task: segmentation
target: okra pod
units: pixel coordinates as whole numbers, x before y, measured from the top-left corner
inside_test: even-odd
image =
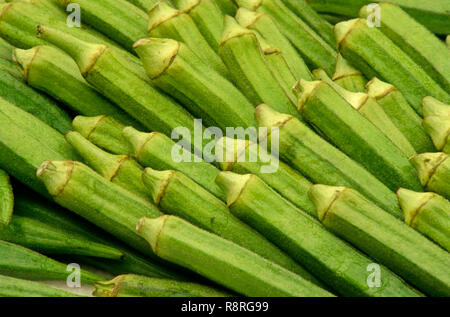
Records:
[[[310,196],[316,206],[319,219],[326,228],[351,243],[364,252],[389,268],[415,286],[426,293],[433,296],[448,296],[450,292],[450,269],[447,264],[450,260],[450,254],[439,247],[408,226],[400,220],[393,217],[369,201],[355,190],[344,187],[334,187],[323,185],[314,185],[310,191]]]
[[[133,4],[145,12],[148,12],[152,6],[153,6],[160,0],[126,0],[129,2]]]
[[[327,231],[319,222],[295,207],[284,199],[255,175],[239,175],[229,172],[223,172],[218,175],[217,181],[225,191],[231,212],[266,236],[329,286],[340,295],[347,296],[413,296],[417,295],[414,290],[386,268],[382,268],[384,280],[382,288],[370,288],[366,282],[368,275],[365,268],[372,263],[370,259]]]
[[[413,165],[418,171],[420,182],[429,191],[431,191],[441,195],[450,200],[450,155],[442,152],[436,153],[427,153],[419,154],[411,158],[410,160]]]
[[[446,39],[445,43],[446,42],[447,49],[448,47],[450,50],[450,35],[447,35]]]
[[[169,39],[152,38],[141,40],[135,44],[136,51],[141,58],[148,75],[151,79],[153,84],[178,99],[194,115],[202,118],[207,126],[216,126],[224,130],[228,127],[234,127],[238,126],[246,128],[256,125],[253,115],[254,107],[233,84],[210,68],[199,59],[184,43]]]
[[[242,295],[262,297],[269,296],[306,296],[310,297],[317,296],[331,296],[333,295],[301,277],[230,241],[196,227],[177,217],[166,215],[155,219],[143,218],[139,221],[137,228],[138,234],[147,240],[157,255],[164,259],[182,266],[200,274],[205,277]]]
[[[367,80],[361,72],[355,68],[344,58],[343,58],[341,54],[338,54],[337,58],[335,71],[332,80],[339,85],[344,88],[350,91],[355,92],[365,92],[366,88]]]
[[[311,74],[303,59],[299,54],[297,50],[283,34],[272,18],[268,14],[261,12],[257,12],[251,11],[242,7],[237,10],[236,19],[241,26],[257,31],[269,44],[274,46],[282,52],[285,59],[297,80],[299,78],[311,79]]]
[[[2,255],[0,258],[0,274],[20,278],[32,280],[66,280],[70,273],[67,270],[67,265],[52,259],[22,246],[0,240],[0,254]],[[93,273],[84,270],[80,270],[82,283],[92,284],[98,281],[104,280],[105,279]]]
[[[214,0],[219,7],[225,16],[226,15],[233,16],[235,15],[238,8],[234,2],[234,0]]]
[[[76,297],[77,295],[37,282],[14,278],[8,276],[0,275],[0,296],[3,297]]]
[[[0,58],[3,59],[7,60],[12,61],[12,56],[14,48],[14,47],[5,40],[2,38],[0,38]]]
[[[439,39],[424,26],[418,22],[404,11],[398,6],[391,3],[381,2],[376,9],[380,16],[380,25],[379,29],[386,35],[400,48],[405,52],[445,90],[450,92],[450,52],[444,43]],[[361,8],[359,15],[362,18],[367,18],[372,12],[366,7]]]
[[[148,33],[151,37],[172,39],[176,41],[183,42],[200,60],[223,76],[228,76],[228,72],[224,64],[213,48],[208,43],[191,17],[185,12],[175,9],[168,4],[160,1],[149,11],[149,24]]]
[[[12,75],[16,78],[20,80],[22,80],[22,75],[17,67],[15,63],[7,59],[0,57],[0,70],[3,74],[3,72],[7,72]]]
[[[450,116],[427,116],[423,121],[423,126],[425,130],[431,138],[437,150],[445,153],[450,154]]]
[[[14,196],[12,187],[9,176],[6,172],[0,169],[0,223],[6,226],[10,223],[13,214],[14,206]]]
[[[178,10],[185,12],[190,16],[195,23],[198,29],[213,50],[217,52],[221,38],[223,29],[223,14],[220,8],[217,4],[215,0],[176,0],[172,1]]]
[[[397,127],[394,123],[392,118],[387,114],[374,98],[365,93],[360,92],[356,93],[349,91],[332,81],[324,71],[320,69],[313,71],[313,75],[319,80],[321,80],[332,88],[346,101],[385,135],[407,158],[417,154],[413,146],[409,141]],[[302,86],[300,82],[297,85]]]
[[[321,37],[300,18],[297,16],[279,0],[236,0],[237,4],[242,7],[259,12],[263,12],[269,14],[282,32],[291,42],[300,53],[305,60],[306,64],[311,68],[324,68],[330,76],[334,71],[336,60],[336,51],[335,47],[329,44]]]
[[[423,116],[426,117],[434,115],[443,116],[450,116],[450,105],[444,103],[430,96],[426,96],[422,101]]]
[[[306,125],[294,117],[276,112],[266,105],[259,105],[256,110],[255,115],[260,127],[274,128],[279,127],[279,154],[281,159],[295,169],[314,183],[347,186],[357,189],[380,206],[398,217],[402,216],[395,194],[385,185],[360,165],[316,134]],[[267,136],[267,145],[271,144],[272,135]]]
[[[392,190],[396,191],[399,187],[403,187],[419,191],[422,189],[414,167],[408,162],[408,158],[374,125],[351,106],[336,92],[327,84],[319,81],[311,82],[300,80],[301,94],[298,107],[304,119],[315,127],[319,132],[323,134],[345,153],[366,168]]]
[[[70,57],[61,51],[51,46],[37,46],[28,50],[14,49],[14,57],[22,71],[23,76],[28,85],[49,95],[65,104],[77,113],[88,116],[107,115],[111,116],[125,124],[137,124],[137,122],[131,118],[121,109],[110,102],[91,87],[81,75],[77,65]]]
[[[250,30],[246,29],[241,26],[231,17],[225,15],[223,36],[219,48],[219,54],[227,67],[234,82],[252,104],[257,105],[263,103],[267,104],[278,111],[296,116],[300,116],[299,115],[293,103],[285,92],[272,72],[266,61],[260,44],[255,34]]]
[[[131,127],[126,127],[123,131],[124,138],[128,141],[131,146],[133,155],[143,167],[150,167],[156,170],[176,170],[183,173],[190,178],[217,197],[222,200],[226,199],[223,192],[215,182],[215,178],[220,171],[214,166],[206,162],[180,146],[168,137],[158,132],[146,133],[141,132]],[[174,160],[173,153],[178,153],[179,157],[184,159],[180,161]]]
[[[420,193],[411,191],[404,189],[398,189],[397,194],[400,205],[404,213],[405,223],[440,245],[446,250],[450,252],[450,234],[449,230],[450,226],[450,202],[440,195],[433,193]]]
[[[224,202],[215,197],[207,191],[183,174],[174,170],[158,171],[146,167],[143,177],[144,182],[153,198],[153,202],[165,213],[174,215],[183,219],[201,228],[217,235],[249,250],[311,281],[316,282],[314,277],[261,235],[253,229],[240,221],[231,214]]]
[[[123,275],[120,275],[109,281],[101,281],[94,284],[94,288],[93,295],[99,297],[229,297],[230,294],[220,290],[207,286],[195,283],[178,281],[142,276],[131,274],[127,274]]]
[[[343,15],[333,14],[323,13],[319,13],[319,16],[326,21],[331,24],[334,25],[340,22],[345,21],[350,19],[350,17]]]
[[[230,171],[240,174],[253,174],[259,177],[282,196],[300,209],[315,217],[316,213],[315,208],[308,196],[307,193],[312,183],[298,172],[285,163],[278,160],[278,158],[269,153],[262,147],[256,143],[239,139],[232,139],[225,137],[217,141],[217,146],[223,147],[224,158],[216,157],[220,159],[222,171]],[[217,157],[219,152],[216,150]]]
[[[408,101],[420,115],[421,112],[420,105],[423,97],[428,96],[433,96],[445,102],[450,101],[450,95],[443,89],[420,67],[404,52],[393,42],[376,27],[370,27],[365,19],[356,19],[340,23],[335,26],[335,33],[338,41],[341,54],[349,60],[369,78],[378,77],[393,84],[396,88],[400,90]]]
[[[417,153],[430,152],[434,151],[435,149],[430,139],[424,130],[421,125],[421,118],[408,103],[401,92],[399,91],[392,85],[375,78],[374,78],[367,83],[367,88],[369,96],[376,99],[377,103],[382,107],[385,112],[400,131],[406,137]]]
[[[108,153],[99,148],[83,137],[80,133],[74,131],[70,131],[64,135],[68,143],[72,145],[82,158],[85,163],[94,170],[108,180],[120,186],[143,199],[148,201],[149,197],[145,186],[142,181],[143,168],[133,159],[128,155],[116,155]]]
[[[93,117],[76,116],[72,123],[72,128],[94,144],[111,153],[118,154],[131,154],[133,152],[128,143],[122,135],[122,131],[125,127],[124,125],[113,118],[104,115]]]

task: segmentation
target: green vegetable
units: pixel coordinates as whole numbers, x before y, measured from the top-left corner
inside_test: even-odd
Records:
[[[332,296],[331,294],[299,276],[275,264],[248,250],[222,238],[196,227],[177,217],[168,215],[153,219],[142,218],[137,227],[138,234],[146,239],[152,247],[155,253],[164,259],[187,268],[209,279],[242,295],[255,297],[276,296],[306,296],[310,297],[317,296]]]
[[[290,257],[286,255],[264,237],[232,215],[224,203],[183,174],[175,171],[157,171],[146,167],[143,177],[144,182],[153,198],[153,202],[165,213],[174,215],[183,219],[202,229],[206,230],[245,248],[297,274],[310,281],[316,282],[315,278],[303,268],[294,262]]]
[[[294,117],[276,112],[265,105],[259,105],[256,110],[255,115],[260,127],[274,128],[279,127],[279,152],[280,158],[314,183],[347,186],[357,189],[380,206],[395,215],[401,218],[401,212],[399,208],[395,194],[374,176],[361,166],[313,132],[310,128]],[[270,134],[267,139],[267,145],[271,144],[272,135]]]
[[[450,292],[450,270],[448,266],[450,259],[450,254],[440,248],[401,221],[393,217],[369,201],[355,190],[343,187],[334,187],[323,185],[314,185],[310,192],[310,196],[316,206],[319,218],[326,228],[351,243],[364,252],[386,266],[429,295],[438,296],[448,296]]]
[[[0,169],[0,223],[7,226],[10,222],[13,214],[14,206],[14,197],[12,185],[11,186],[9,175],[4,171]]]
[[[223,13],[223,14],[233,16],[236,14],[237,8],[236,3],[235,5],[234,0],[214,0],[216,3],[220,8]]]
[[[6,276],[0,275],[0,296],[3,297],[76,297],[77,295],[61,290],[52,287],[47,285],[31,281],[18,279]]]
[[[331,14],[325,13],[319,13],[319,16],[326,21],[331,24],[334,25],[340,22],[345,21],[350,19],[350,17],[342,15]]]
[[[429,238],[441,246],[446,250],[450,252],[450,202],[443,197],[434,193],[419,193],[400,188],[397,194],[400,205],[402,208],[404,213],[405,223]]]
[[[20,72],[15,63],[7,59],[1,58],[0,56],[0,70],[3,74],[3,72],[7,72],[16,78],[20,80],[22,79],[22,76]]]
[[[185,282],[148,277],[130,274],[125,275],[121,275],[109,281],[104,281],[98,282],[93,286],[95,287],[92,295],[100,297],[227,297],[231,295],[211,287],[195,283]]]
[[[450,116],[450,105],[444,103],[430,96],[428,96],[424,98],[422,102],[423,116],[426,117],[435,115],[440,116]]]
[[[5,40],[2,38],[0,38],[0,58],[3,59],[7,60],[12,61],[12,56],[14,48],[14,47]]]
[[[223,172],[218,176],[217,181],[226,192],[228,204],[231,212],[266,236],[329,286],[340,295],[347,296],[417,296],[416,292],[400,279],[386,268],[382,268],[383,288],[370,288],[366,281],[369,274],[366,269],[373,261],[330,233],[314,219],[295,207],[280,196],[255,175],[239,175],[229,172]]]
[[[398,91],[395,87],[376,78],[374,78],[367,84],[367,88],[369,96],[376,99],[377,103],[382,107],[385,112],[400,131],[406,137],[417,153],[430,152],[435,150],[433,144],[421,125],[421,118],[413,109],[406,100],[400,91]]]
[[[133,4],[145,12],[148,12],[152,6],[156,4],[159,0],[126,0],[129,2]]]
[[[425,130],[431,138],[437,150],[445,153],[450,154],[450,116],[427,116],[423,121],[423,126]]]
[[[365,92],[366,88],[367,80],[362,73],[351,65],[347,60],[343,58],[341,54],[338,54],[337,58],[335,71],[332,80],[339,85],[344,88],[350,91],[355,92]]]
[[[445,153],[422,153],[424,154],[419,154],[411,158],[410,161],[417,170],[418,170],[419,178],[423,186],[428,190],[439,194],[450,200],[450,162],[449,155]]]
[[[443,101],[450,101],[450,95],[443,89],[420,67],[404,52],[393,42],[376,27],[369,27],[365,19],[355,19],[346,22],[342,22],[336,25],[335,30],[336,37],[338,41],[341,54],[365,74],[367,78],[378,77],[389,82],[402,92],[405,97],[418,113],[421,113],[420,105],[423,97],[431,95]]]
[[[203,119],[207,126],[216,126],[224,130],[228,127],[234,127],[238,126],[246,128],[256,125],[253,115],[254,107],[234,85],[203,63],[184,43],[168,39],[151,38],[142,40],[135,44],[135,49],[143,62],[148,76],[152,79],[152,83],[167,93],[176,98],[194,115]],[[154,130],[163,132],[163,130]]]
[[[299,84],[302,92],[299,98],[299,109],[304,119],[315,127],[319,132],[323,134],[345,153],[365,167],[392,190],[396,191],[400,186],[420,191],[421,187],[414,167],[409,163],[407,157],[379,130],[352,107],[328,85],[322,82],[308,82],[301,80]]]

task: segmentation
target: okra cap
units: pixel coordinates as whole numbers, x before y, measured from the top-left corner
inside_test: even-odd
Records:
[[[30,49],[25,50],[17,48],[13,50],[13,59],[20,68],[25,81],[28,81],[28,78],[29,70],[35,57],[39,50],[41,46],[37,46]]]
[[[255,117],[257,121],[259,127],[264,127],[271,128],[282,127],[286,123],[293,118],[293,116],[281,113],[274,110],[269,106],[265,104],[260,104],[262,105],[257,106],[255,110]]]
[[[238,7],[242,7],[251,10],[256,11],[257,8],[262,5],[263,1],[264,0],[235,0],[235,1],[238,6]]]
[[[94,289],[92,295],[98,297],[116,297],[120,287],[122,281],[125,277],[127,275],[123,274],[116,277],[111,280],[107,281],[100,281],[95,283],[94,285]]]
[[[324,84],[322,81],[308,81],[303,79],[299,79],[295,84],[293,87],[293,90],[296,94],[298,98],[297,108],[300,112],[301,111],[303,107],[307,102],[309,98],[313,95],[315,90],[320,86]]]
[[[448,159],[449,155],[444,153],[423,153],[413,156],[410,160],[411,164],[415,167],[418,173],[420,182],[421,182],[422,186],[426,186],[436,170],[439,166],[444,160]]]
[[[336,60],[336,65],[335,72],[332,78],[333,81],[350,76],[355,76],[362,75],[362,73],[354,67],[339,53],[338,54]]]
[[[265,13],[253,11],[248,9],[244,7],[241,7],[237,10],[235,18],[238,23],[242,26],[246,28],[251,28],[251,26],[255,24],[259,18],[266,14]]]
[[[256,176],[249,174],[242,175],[227,171],[224,171],[219,173],[216,177],[215,181],[224,192],[226,197],[227,207],[233,205],[237,200],[244,189],[246,185],[251,178]]]
[[[136,227],[136,231],[138,235],[146,240],[150,245],[155,254],[158,254],[158,241],[161,233],[167,220],[174,216],[164,215],[156,218],[150,218],[144,217],[139,220]]]
[[[187,13],[193,9],[197,6],[203,1],[201,0],[172,0],[173,5],[179,10],[184,12]]]
[[[450,105],[448,105],[430,96],[428,96],[423,98],[422,102],[423,116],[425,117],[433,115],[448,116],[450,116]]]
[[[417,192],[402,188],[401,188],[396,192],[399,202],[399,204],[404,214],[404,220],[407,225],[411,226],[414,224],[414,220],[420,211],[432,198],[437,195],[433,193],[427,193]]]
[[[122,130],[122,135],[131,146],[133,150],[134,154],[134,156],[138,158],[140,154],[146,145],[150,140],[152,138],[158,134],[157,132],[147,133],[139,131],[136,129],[130,126],[126,127]]]
[[[172,178],[176,172],[173,170],[158,171],[148,167],[143,171],[142,179],[145,185],[149,191],[153,201],[155,205],[159,205],[160,201],[164,196],[167,186],[169,185]]]
[[[91,117],[81,116],[76,116],[72,122],[72,128],[76,131],[80,133],[84,138],[89,139],[89,137],[96,128],[100,122],[101,121],[105,118],[106,118],[106,115],[102,115],[100,116]]]
[[[425,131],[431,138],[437,150],[441,151],[450,139],[450,116],[429,116],[424,119],[422,124]]]
[[[320,221],[324,220],[331,208],[333,204],[338,198],[343,191],[347,189],[346,187],[338,186],[331,186],[319,184],[311,186],[308,192],[308,196],[314,204],[316,208],[317,216]]]
[[[217,142],[215,146],[215,155],[218,162],[222,170],[227,171],[231,170],[236,162],[237,162],[239,157],[244,154],[246,150],[250,145],[254,143],[247,140],[239,139],[234,139],[227,137],[221,137]]]
[[[75,161],[44,161],[38,169],[36,174],[39,179],[43,182],[51,196],[55,197],[59,195],[64,191],[65,187],[69,181],[73,170],[75,167]]]
[[[338,45],[340,46],[350,32],[360,23],[364,23],[366,21],[357,17],[356,19],[352,19],[347,21],[345,21],[338,23],[334,26],[334,32]]]
[[[382,81],[375,77],[374,77],[366,84],[366,88],[369,96],[376,99],[380,99],[384,97],[397,90],[396,87],[388,83]]]
[[[170,5],[162,1],[158,1],[153,7],[151,7],[148,13],[148,22],[149,20],[148,33],[149,33],[161,24],[165,22],[178,15],[183,14],[183,12],[174,8]]]
[[[223,31],[221,41],[219,45],[223,45],[228,41],[234,38],[244,36],[256,37],[255,33],[254,32],[239,25],[234,18],[227,15],[224,16],[224,20]]]

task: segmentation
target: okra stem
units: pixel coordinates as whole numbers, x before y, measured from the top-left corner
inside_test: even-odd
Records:
[[[422,101],[423,116],[426,117],[435,115],[440,116],[450,116],[450,105],[444,103],[430,96],[426,96]]]
[[[344,58],[343,58],[341,54],[338,54],[337,58],[335,71],[332,80],[342,87],[350,91],[355,92],[365,92],[366,88],[367,80],[361,72],[355,68]]]
[[[425,130],[431,138],[437,150],[445,153],[450,154],[450,116],[427,116],[423,121],[423,126]]]
[[[13,214],[14,206],[14,196],[12,187],[9,176],[6,172],[0,169],[0,221],[2,224],[7,226],[10,222]]]
[[[76,297],[77,295],[40,283],[26,280],[18,279],[12,277],[0,275],[0,296],[3,297]]]

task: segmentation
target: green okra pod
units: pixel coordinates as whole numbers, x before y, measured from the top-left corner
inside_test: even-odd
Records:
[[[129,2],[133,4],[145,12],[148,12],[152,6],[153,6],[160,0],[126,0]]]
[[[343,15],[333,14],[323,13],[319,13],[319,16],[326,21],[331,24],[334,25],[340,22],[345,21],[350,19],[350,17]]]
[[[326,230],[320,223],[285,200],[255,175],[239,175],[229,172],[221,172],[216,180],[226,192],[228,204],[232,213],[265,235],[333,289],[337,294],[345,296],[416,296],[417,294],[414,290],[386,268],[382,268],[384,280],[382,288],[370,288],[367,283],[368,274],[365,268],[372,263],[371,259],[361,253]]]
[[[450,155],[445,153],[440,152],[438,153],[427,153],[419,154],[411,158],[410,161],[416,169],[417,169],[422,186],[428,190],[441,195],[450,200]]]
[[[28,50],[14,49],[14,57],[17,63],[21,68],[23,76],[28,85],[49,95],[65,104],[77,113],[88,116],[107,115],[111,116],[123,123],[136,125],[138,123],[131,118],[121,109],[110,102],[91,87],[81,75],[77,65],[70,57],[60,50],[50,46],[37,46]]]
[[[146,133],[138,131],[131,127],[126,127],[123,131],[123,136],[129,143],[133,150],[132,152],[134,156],[142,166],[151,168],[157,170],[176,170],[183,173],[190,178],[217,197],[222,200],[226,199],[223,192],[215,182],[215,178],[220,171],[213,165],[196,156],[176,143],[168,137],[158,132]],[[179,160],[172,155],[176,153],[180,160]]]
[[[393,41],[399,47],[405,52],[439,84],[440,84],[445,91],[450,91],[450,52],[444,43],[425,27],[409,15],[398,6],[392,3],[382,2],[375,8],[380,16],[380,25],[379,29]],[[366,18],[372,13],[367,6],[360,9],[359,17]]]
[[[427,116],[423,121],[423,126],[425,130],[431,138],[437,150],[445,153],[450,154],[450,116]]]
[[[238,8],[234,1],[235,0],[214,0],[219,7],[223,13],[224,15],[228,15],[233,16],[235,15]]]
[[[447,35],[446,39],[445,43],[446,42],[447,49],[448,47],[450,50],[450,35]]]
[[[392,85],[375,78],[374,78],[367,83],[367,90],[370,97],[375,98],[378,103],[396,126],[407,139],[414,148],[417,153],[430,152],[435,150],[433,144],[421,125],[421,118],[408,103],[400,91],[399,91]]]
[[[448,296],[450,292],[450,269],[447,264],[450,260],[450,254],[433,243],[398,219],[396,219],[368,200],[356,191],[345,187],[335,187],[323,185],[314,185],[310,191],[310,196],[316,206],[319,219],[326,228],[354,245],[362,251],[389,268],[415,286],[429,295],[438,296]]]
[[[84,162],[94,170],[108,180],[120,186],[145,200],[150,198],[142,181],[143,168],[133,159],[128,155],[116,155],[108,153],[99,148],[83,137],[80,133],[74,131],[70,131],[64,135],[69,144],[71,144],[83,159]]]
[[[319,69],[313,71],[313,75],[319,80],[321,80],[327,84],[336,91],[339,95],[368,120],[390,140],[407,158],[417,154],[415,149],[399,128],[394,124],[392,116],[391,118],[378,103],[376,99],[365,93],[360,92],[356,93],[349,91],[332,81],[323,70]],[[300,81],[297,86],[303,86]]]
[[[311,68],[324,68],[330,76],[334,71],[336,60],[336,52],[335,45],[330,45],[299,17],[294,14],[289,8],[285,6],[281,0],[237,0],[238,5],[254,11],[267,13],[272,17],[281,31],[291,42],[301,54],[307,64]],[[281,50],[283,48],[277,47]]]
[[[300,79],[299,87],[302,92],[299,98],[299,110],[305,120],[313,125],[318,131],[322,133],[347,155],[365,167],[392,190],[396,191],[399,187],[403,187],[419,191],[422,189],[414,167],[408,161],[408,157],[388,139],[379,129],[345,101],[342,97],[323,81],[309,82]]]
[[[68,277],[71,271],[67,271],[67,265],[54,260],[36,252],[19,245],[3,241],[0,241],[0,254],[2,255],[0,258],[0,274],[20,278],[32,280],[66,280]],[[81,269],[81,282],[91,284],[98,281],[104,280],[105,279],[93,273]]]
[[[422,101],[423,116],[426,117],[435,115],[440,116],[450,116],[450,105],[444,103],[430,96],[426,96]]]
[[[446,250],[450,252],[450,202],[440,195],[433,193],[420,193],[411,191],[404,189],[398,189],[397,194],[400,205],[404,213],[405,223],[429,238],[441,246]]]
[[[283,34],[270,15],[262,12],[257,12],[251,11],[242,7],[237,10],[236,19],[241,26],[256,31],[271,45],[272,45],[281,51],[295,78],[311,79],[311,74],[303,59],[299,54],[297,50]]]
[[[157,171],[146,167],[143,177],[144,182],[153,198],[153,202],[165,213],[174,215],[183,219],[201,228],[239,245],[297,274],[310,281],[316,282],[317,280],[308,272],[252,228],[243,223],[231,214],[224,202],[215,197],[207,191],[183,174],[176,171]]]
[[[367,78],[378,77],[389,82],[402,92],[405,97],[418,113],[421,113],[420,103],[425,96],[433,96],[445,102],[450,101],[450,95],[437,83],[402,50],[376,27],[370,27],[365,19],[355,19],[340,23],[335,26],[335,32],[341,54],[365,74]]]
[[[4,171],[0,168],[0,223],[6,226],[10,223],[13,214],[14,206],[14,198],[13,189],[11,184],[9,175]]]
[[[37,282],[14,278],[8,276],[0,275],[0,296],[3,297],[76,297],[77,295]]]
[[[146,239],[152,247],[155,253],[164,259],[187,268],[205,277],[242,295],[263,297],[268,296],[306,296],[310,297],[317,296],[333,296],[330,293],[297,275],[230,241],[196,227],[177,217],[166,215],[155,219],[143,218],[139,221],[137,228],[138,234]]]
[[[179,11],[187,12],[195,23],[201,33],[213,50],[217,52],[222,35],[223,25],[223,14],[220,8],[217,4],[215,0],[176,0],[172,1]]]
[[[14,47],[5,40],[2,38],[0,38],[0,58],[3,59],[7,60],[12,61],[12,56],[14,48]]]
[[[123,275],[120,275],[109,281],[102,281],[95,283],[94,288],[93,295],[99,297],[229,297],[230,294],[220,290],[207,286],[195,283],[187,282],[183,282],[165,279],[155,278],[130,274]]]
[[[231,17],[225,16],[223,34],[219,48],[219,54],[227,67],[234,82],[252,104],[257,105],[263,103],[267,104],[278,111],[296,116],[299,116],[297,111],[293,103],[283,89],[266,61],[260,44],[257,37],[254,32],[241,26]]]
[[[160,1],[149,11],[149,24],[148,33],[151,37],[172,39],[183,43],[193,51],[204,63],[224,76],[228,76],[228,72],[224,64],[213,48],[208,43],[191,17],[185,12],[175,9],[168,4]]]
[[[118,154],[131,154],[133,152],[128,143],[122,135],[122,130],[126,127],[124,125],[113,118],[103,115],[101,116],[91,117],[79,116],[75,117],[72,123],[73,130],[79,132],[84,137],[94,144],[111,153]]]
[[[217,146],[223,147],[224,158],[219,158],[221,167],[223,171],[230,171],[240,174],[253,174],[259,177],[282,196],[289,201],[302,210],[315,217],[316,213],[315,208],[308,196],[307,193],[312,183],[302,175],[291,167],[266,151],[261,145],[239,139],[232,139],[225,137],[217,141]],[[216,149],[216,156],[220,153]]]
[[[266,105],[261,105],[256,108],[255,116],[260,127],[266,127],[269,129],[279,127],[279,152],[280,158],[314,183],[347,186],[357,189],[381,207],[395,215],[401,218],[402,214],[399,208],[395,194],[385,185],[360,165],[316,134],[306,125],[294,117],[276,112]],[[272,143],[272,134],[268,134],[267,141],[268,145]]]
[[[201,118],[208,126],[216,126],[224,130],[228,127],[250,127],[256,125],[253,115],[254,107],[233,84],[202,62],[184,43],[169,39],[150,38],[141,40],[135,44],[136,51],[141,58],[148,75],[151,79],[153,84],[178,99],[192,114]]]
[[[12,75],[16,78],[20,80],[22,80],[22,75],[14,62],[7,59],[0,57],[0,71],[3,72],[7,72]]]
[[[367,80],[361,72],[355,68],[344,58],[343,58],[341,54],[338,54],[337,58],[335,71],[332,78],[333,81],[342,87],[350,91],[355,92],[365,92],[366,88]]]

